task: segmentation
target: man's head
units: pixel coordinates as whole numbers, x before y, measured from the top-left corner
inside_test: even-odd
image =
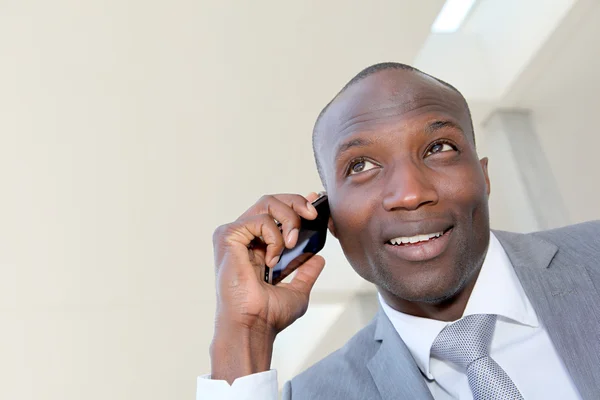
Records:
[[[319,175],[324,184],[321,165],[318,157],[317,156],[317,134],[319,131],[317,128],[322,117],[329,108],[329,107],[346,89],[363,79],[377,72],[385,70],[404,70],[423,74],[432,78],[456,92],[464,103],[471,122],[470,129],[473,135],[473,139],[475,142],[474,131],[471,117],[470,110],[466,101],[460,92],[453,86],[442,80],[425,73],[414,67],[406,64],[393,62],[385,62],[372,65],[362,70],[350,80],[326,106],[322,109],[315,122],[312,139],[313,151]]]
[[[328,192],[332,215],[331,231],[338,238],[351,265],[363,278],[376,284],[386,299],[394,298],[400,301],[439,304],[459,294],[475,277],[483,261],[489,238],[488,196],[490,188],[487,173],[487,159],[478,160],[470,114],[465,99],[454,87],[406,65],[385,63],[367,68],[348,83],[320,115],[313,132],[313,145],[322,180]],[[420,242],[405,244],[397,243],[416,240]]]

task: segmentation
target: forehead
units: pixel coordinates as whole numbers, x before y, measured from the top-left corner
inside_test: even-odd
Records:
[[[401,123],[427,115],[451,118],[461,125],[465,133],[470,132],[470,120],[466,106],[462,98],[457,92],[428,76],[417,72],[406,70],[384,70],[373,74],[352,85],[336,98],[322,117],[318,125],[320,150],[330,150],[348,135],[355,133],[363,128],[371,129],[386,122]]]

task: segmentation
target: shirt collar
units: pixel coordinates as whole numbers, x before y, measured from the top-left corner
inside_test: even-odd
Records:
[[[534,327],[539,326],[539,322],[533,309],[522,287],[506,253],[494,234],[490,232],[490,243],[482,267],[462,317],[475,314],[494,314],[513,322]],[[388,306],[379,294],[379,300],[383,310],[408,348],[423,374],[429,379],[434,379],[429,370],[431,345],[441,331],[449,322],[417,317],[399,312]]]

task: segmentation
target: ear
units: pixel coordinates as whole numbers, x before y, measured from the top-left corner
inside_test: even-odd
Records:
[[[328,228],[330,232],[336,239],[338,238],[335,226],[333,220],[330,215],[330,217],[328,223]]]
[[[488,159],[489,158],[485,157],[480,160],[481,167],[484,175],[484,176],[487,188],[487,194],[489,198],[489,196],[491,192],[491,188],[490,181],[488,173]]]

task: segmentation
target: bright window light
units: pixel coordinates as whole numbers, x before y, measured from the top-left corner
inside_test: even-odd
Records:
[[[435,33],[449,33],[457,31],[468,14],[475,2],[475,0],[446,0],[444,5],[432,26],[431,31]]]

